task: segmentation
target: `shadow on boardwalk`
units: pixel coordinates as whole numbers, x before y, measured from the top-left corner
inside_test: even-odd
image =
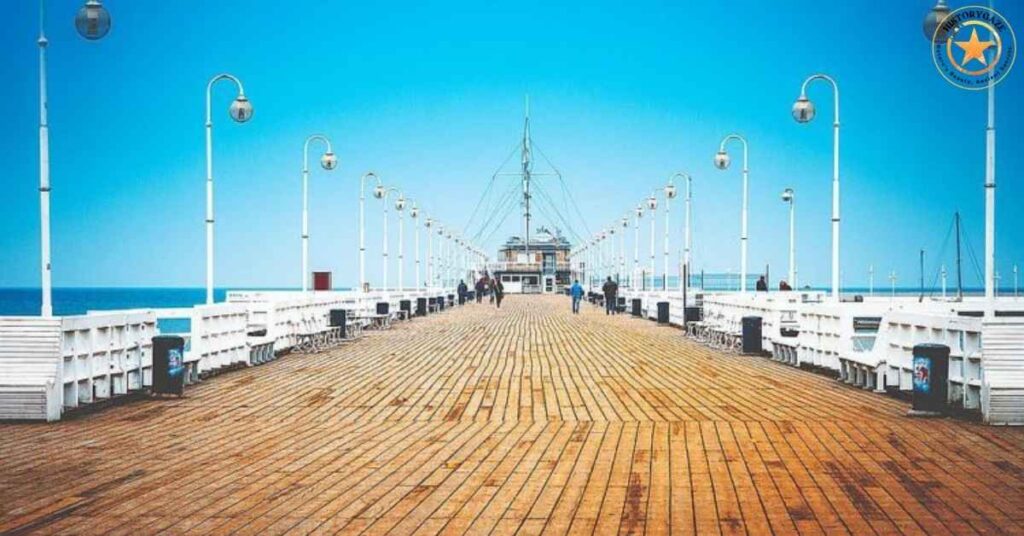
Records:
[[[572,316],[566,298],[509,296],[500,310],[476,304],[405,324],[330,353],[290,356],[271,364],[213,378],[188,391],[185,399],[133,403],[57,424],[0,425],[0,532],[98,534],[335,533],[650,533],[922,533],[1021,532],[1024,525],[1024,430],[991,428],[954,420],[907,420],[905,403],[849,388],[828,379],[765,360],[717,353],[686,341],[678,330],[623,316],[610,317],[584,304],[584,314]]]

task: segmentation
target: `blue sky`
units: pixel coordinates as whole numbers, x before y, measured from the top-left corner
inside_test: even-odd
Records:
[[[920,24],[931,0],[867,3],[798,1],[690,2],[292,2],[106,1],[115,23],[106,39],[91,44],[77,37],[72,22],[79,0],[50,0],[48,10],[54,281],[57,286],[202,286],[204,281],[204,88],[209,77],[225,70],[242,78],[256,114],[247,125],[232,124],[225,113],[234,91],[225,83],[215,91],[214,116],[218,286],[297,286],[300,268],[301,146],[306,135],[320,131],[332,137],[341,166],[329,175],[315,168],[311,188],[311,266],[334,271],[337,284],[352,285],[357,277],[357,177],[371,168],[441,219],[462,225],[493,172],[520,135],[523,94],[531,94],[534,138],[563,173],[593,231],[618,218],[677,170],[694,175],[694,266],[712,271],[738,269],[740,166],[721,173],[710,163],[721,137],[736,130],[751,141],[750,269],[770,263],[774,275],[787,270],[787,211],[777,195],[787,185],[797,189],[800,283],[828,284],[832,99],[824,85],[811,90],[822,115],[810,125],[797,125],[788,111],[805,76],[824,71],[838,79],[842,91],[843,283],[865,284],[870,263],[880,275],[895,269],[907,286],[916,281],[918,249],[928,250],[930,277],[954,211],[960,209],[979,262],[982,250],[985,96],[952,87],[936,73]],[[38,148],[37,13],[33,2],[12,2],[0,44],[0,117],[5,118],[0,138],[0,286],[38,285]],[[1008,279],[1013,263],[1024,264],[1023,153],[1020,65],[997,90],[998,269]],[[370,211],[368,273],[379,283],[379,208]],[[1003,1],[996,8],[1024,29],[1024,4]],[[680,245],[682,213],[680,202],[673,207],[673,252]],[[500,237],[518,232],[518,221],[510,217]],[[971,268],[966,281],[979,284]]]

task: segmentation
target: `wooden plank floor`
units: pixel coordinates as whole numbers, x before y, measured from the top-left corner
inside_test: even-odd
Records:
[[[833,380],[761,359],[717,353],[684,340],[679,330],[624,316],[610,317],[585,304],[583,315],[569,315],[567,298],[510,296],[501,310],[479,304],[397,326],[330,353],[288,356],[274,363],[216,377],[188,390],[185,399],[137,402],[55,424],[0,424],[0,532],[79,534],[260,534],[295,533],[494,534],[518,533],[636,534],[737,533],[872,534],[1024,533],[1024,430],[986,427],[957,420],[908,420],[905,403],[838,384]]]

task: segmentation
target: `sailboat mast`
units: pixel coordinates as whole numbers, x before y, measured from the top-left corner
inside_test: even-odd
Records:
[[[955,214],[956,251],[956,258],[958,301],[962,301],[963,297],[962,268],[961,270],[961,240],[960,215],[958,211]]]
[[[530,252],[530,220],[531,216],[530,211],[530,184],[532,164],[531,159],[531,146],[529,126],[529,97],[527,94],[525,104],[525,118],[524,131],[522,145],[522,174],[523,188],[525,239],[525,252],[528,263]]]

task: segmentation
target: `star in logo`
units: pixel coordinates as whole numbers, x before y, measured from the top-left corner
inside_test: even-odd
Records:
[[[983,65],[988,66],[987,59],[984,54],[987,49],[995,44],[991,39],[983,42],[979,40],[977,29],[973,29],[969,40],[965,41],[955,41],[954,44],[965,52],[960,65],[965,67],[971,60],[977,60]]]

